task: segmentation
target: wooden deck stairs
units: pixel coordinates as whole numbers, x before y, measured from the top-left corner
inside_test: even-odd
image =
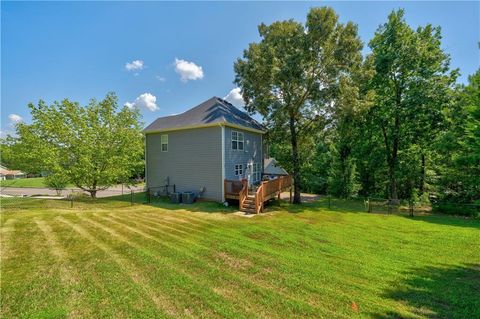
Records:
[[[257,213],[256,212],[255,203],[255,196],[253,195],[247,195],[247,196],[244,201],[242,207],[240,207],[240,210],[246,213],[253,214]]]
[[[274,179],[267,181],[262,181],[258,186],[249,191],[248,188],[248,181],[244,179],[240,181],[226,180],[224,181],[225,199],[235,199],[239,201],[239,210],[248,213],[257,214],[263,211],[265,202],[273,198],[277,198],[280,199],[280,194],[286,190],[290,190],[290,202],[292,195],[292,180],[291,176],[287,175],[285,176],[280,176]]]

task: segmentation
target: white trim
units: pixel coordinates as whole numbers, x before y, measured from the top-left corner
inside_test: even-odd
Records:
[[[144,141],[144,153],[145,171],[145,185],[147,188],[148,190],[149,185],[148,176],[147,171],[148,173],[147,155],[147,136],[145,136]]]
[[[222,126],[234,128],[242,130],[261,134],[265,134],[267,132],[265,131],[256,129],[234,124],[228,123],[212,123],[210,124],[206,124],[192,125],[173,128],[172,128],[153,130],[147,132],[143,131],[144,135],[150,134],[173,131],[190,129],[203,128],[213,127],[218,126]]]
[[[221,160],[222,164],[221,172],[222,180],[221,178],[222,196],[222,203],[225,199],[225,182],[224,184],[225,178],[225,127],[223,126],[221,126],[221,156],[222,156]]]

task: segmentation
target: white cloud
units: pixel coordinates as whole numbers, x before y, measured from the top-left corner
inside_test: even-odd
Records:
[[[156,75],[156,79],[160,81],[161,82],[165,82],[166,80],[166,78],[158,75]]]
[[[12,124],[16,124],[22,121],[23,119],[22,117],[16,114],[10,114],[8,117]]]
[[[144,93],[142,94],[136,98],[134,102],[128,102],[124,105],[130,108],[136,107],[137,108],[145,108],[151,111],[155,111],[159,109],[156,103],[156,97],[153,95],[149,93]]]
[[[144,67],[144,62],[141,60],[135,60],[131,62],[125,64],[125,67],[127,71],[139,71],[143,69]]]
[[[223,99],[231,103],[236,106],[244,106],[244,103],[245,105],[241,92],[239,87],[232,89]]]
[[[175,62],[174,63],[175,67],[175,71],[180,75],[180,78],[182,82],[186,82],[189,80],[193,80],[202,79],[204,76],[203,70],[201,66],[196,65],[195,63],[180,59],[175,58]]]

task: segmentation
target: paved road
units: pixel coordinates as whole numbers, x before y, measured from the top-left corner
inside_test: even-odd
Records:
[[[28,196],[37,195],[56,195],[56,191],[46,188],[29,188],[7,187],[2,187],[0,191],[1,194],[10,195],[20,196],[24,195]],[[97,192],[97,197],[107,197],[121,195],[122,193],[122,187],[117,185],[105,190]],[[62,190],[62,195],[67,195],[73,190],[69,188],[63,191]],[[132,189],[136,192],[143,191],[143,187],[135,187]],[[124,186],[123,193],[126,194],[131,190]],[[81,192],[83,190],[74,188],[73,191],[77,192]]]

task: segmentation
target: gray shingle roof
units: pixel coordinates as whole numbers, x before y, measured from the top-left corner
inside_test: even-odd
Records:
[[[274,158],[271,157],[269,158],[264,159],[264,174],[269,175],[288,175],[288,173],[285,169],[280,166]]]
[[[162,130],[179,129],[192,126],[214,124],[219,123],[230,124],[258,130],[265,131],[264,127],[246,113],[241,111],[230,103],[218,97],[213,97],[191,109],[183,113],[177,115],[158,118],[144,129],[144,133],[154,132]]]

